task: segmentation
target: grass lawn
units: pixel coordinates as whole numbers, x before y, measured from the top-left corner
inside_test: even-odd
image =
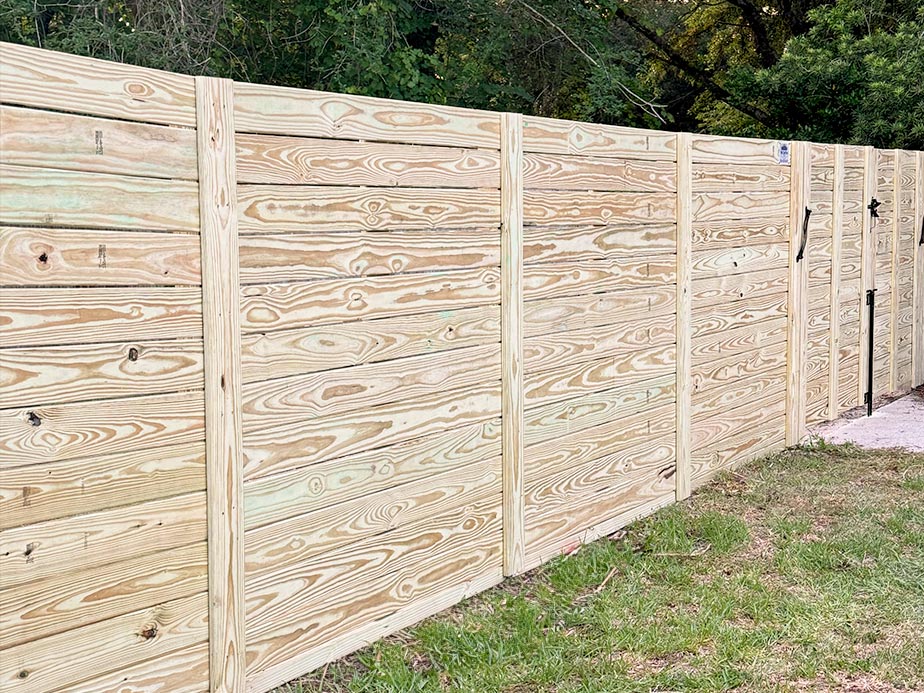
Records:
[[[511,692],[722,691],[863,691],[924,690],[924,455],[823,446],[786,452],[761,460],[698,491],[688,502],[669,507],[607,539],[603,539],[500,586],[337,663],[278,689],[277,693],[339,692],[390,693],[418,691]]]

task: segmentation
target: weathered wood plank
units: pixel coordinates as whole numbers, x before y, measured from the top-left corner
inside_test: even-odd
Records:
[[[456,147],[472,147],[499,148],[499,113],[369,97],[321,92],[309,90],[237,82],[234,89],[235,125],[238,133],[259,133],[386,142],[395,142]]]
[[[197,175],[195,131],[190,129],[128,122],[0,105],[0,163],[34,167],[137,176],[195,180]]]
[[[492,420],[443,431],[382,448],[367,450],[325,462],[297,468],[246,482],[244,496],[245,526],[248,530],[338,504],[358,499],[373,493],[423,480],[450,470],[485,460],[499,459],[501,455],[501,421]]]
[[[108,454],[136,449],[200,441],[204,436],[203,393],[194,392],[99,401],[90,407],[82,403],[0,410],[0,468],[4,469],[37,463]]]
[[[612,291],[620,289],[673,284],[676,278],[676,261],[672,255],[635,258],[615,258],[611,260],[579,261],[564,263],[545,263],[526,266],[524,270],[524,293],[527,300]]]
[[[766,223],[767,217],[785,217],[789,211],[789,191],[770,191],[768,192],[702,192],[693,194],[693,218],[696,223],[716,223],[744,219],[753,220],[761,224]]]
[[[736,163],[732,164],[728,163],[698,163],[693,166],[691,182],[693,192],[729,192],[788,191],[790,184],[790,171],[789,166],[758,164],[760,165]]]
[[[235,139],[238,182],[264,184],[385,186],[422,187],[498,188],[500,184],[499,152],[487,150],[360,142],[302,137],[285,137],[268,135],[238,134]]]
[[[424,274],[320,280],[307,283],[287,283],[243,287],[241,301],[243,330],[248,333],[304,327],[351,320],[393,316],[459,308],[500,302],[500,273],[497,267]]]
[[[90,285],[117,286],[140,285],[200,285],[199,254],[199,238],[193,234],[12,227],[0,227],[0,285],[15,286],[85,286]]]
[[[566,224],[585,225],[589,224],[648,223],[673,222],[676,212],[676,195],[672,193],[634,192],[627,193],[583,192],[552,190],[534,190],[526,189],[523,194],[523,215],[525,224],[552,225]]]
[[[448,350],[500,342],[500,309],[497,304],[480,307],[444,310],[437,313],[424,313],[371,320],[246,335],[242,336],[242,369],[244,383],[419,355],[436,353]]]
[[[196,123],[193,77],[182,75],[7,43],[0,43],[0,101],[12,104],[90,114],[128,120],[194,127]]]
[[[53,577],[65,571],[72,572],[91,568],[106,562],[111,563],[192,543],[206,541],[206,520],[205,497],[202,491],[73,517],[56,519],[32,525],[5,529],[0,534],[0,588],[9,588],[24,583]]]
[[[524,120],[524,151],[537,152],[634,159],[651,159],[674,160],[674,135],[662,132],[588,123],[527,116]]]
[[[500,190],[475,189],[471,190],[432,188],[373,188],[275,185],[240,185],[238,191],[239,229],[243,233],[322,232],[359,230],[424,229],[497,226],[500,222]]]
[[[141,342],[35,348],[29,347],[0,350],[0,408],[29,407],[52,403],[62,403],[203,388],[202,340],[174,340],[163,342]]]
[[[89,173],[0,164],[0,223],[45,226],[72,226],[92,228],[114,228],[198,232],[199,218],[196,182],[145,178],[97,173]]]
[[[651,317],[657,314],[664,315],[672,314],[676,301],[676,290],[671,285],[606,293],[548,299],[527,302],[524,307],[524,325],[527,338],[540,335],[618,323],[627,323],[635,319]]]
[[[16,599],[0,600],[0,649],[79,628],[92,623],[117,617],[127,613],[207,591],[207,549],[204,541],[115,563],[107,563],[74,573],[66,571],[43,580],[35,580],[16,586]]]
[[[335,277],[391,275],[400,273],[494,266],[500,265],[500,233],[494,228],[466,230],[463,234],[451,232],[410,232],[394,231],[379,233],[351,232],[331,234],[243,236],[240,240],[240,277],[244,284],[298,281]]]
[[[546,189],[596,191],[670,192],[676,190],[676,171],[673,163],[666,161],[643,161],[623,160],[554,154],[528,153],[524,155],[524,187],[531,189]]]
[[[194,646],[205,641],[208,637],[207,618],[207,595],[203,593],[132,612],[118,617],[38,640],[21,644],[7,650],[0,662],[0,683],[5,691],[18,693],[83,689],[80,685],[84,680],[117,671],[124,675],[123,669],[155,658],[168,657],[172,651]]]
[[[524,232],[524,258],[526,264],[545,262],[561,262],[609,259],[616,256],[632,256],[638,253],[675,253],[676,226],[672,224],[634,224],[619,226],[603,226],[595,225],[571,228],[565,227],[525,227]]]
[[[86,458],[4,468],[0,477],[0,529],[117,507],[205,489],[205,455],[203,442],[194,442]]]
[[[322,419],[306,416],[287,425],[278,426],[271,420],[244,432],[245,478],[249,479],[381,446],[389,445],[450,428],[500,416],[500,382],[460,391],[451,391],[428,397],[381,406],[366,411]]]
[[[501,350],[497,344],[489,344],[434,354],[428,354],[380,363],[368,364],[246,384],[243,389],[242,413],[250,428],[271,420],[280,425],[311,415],[319,417],[346,413],[401,400],[407,401],[449,390],[460,389],[501,378]]]

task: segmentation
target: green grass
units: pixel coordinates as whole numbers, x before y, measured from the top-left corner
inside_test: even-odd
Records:
[[[924,690],[924,456],[892,452],[864,452],[851,447],[820,446],[785,452],[756,463],[697,492],[690,501],[667,508],[629,528],[624,536],[603,539],[498,587],[324,669],[278,689],[278,693],[339,692],[394,693],[458,691],[463,692],[555,693],[657,691],[867,691]]]

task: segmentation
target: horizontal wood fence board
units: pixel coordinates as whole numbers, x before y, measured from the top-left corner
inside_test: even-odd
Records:
[[[749,325],[737,326],[721,332],[699,336],[693,341],[691,349],[693,365],[707,365],[725,357],[739,356],[747,352],[763,347],[776,345],[787,342],[786,321],[780,318],[776,318]]]
[[[523,268],[524,296],[526,300],[605,292],[622,289],[649,286],[656,287],[676,283],[676,260],[670,255],[634,259],[618,258],[607,261],[580,261],[576,262],[530,265]]]
[[[198,492],[158,500],[20,527],[0,531],[0,568],[0,588],[4,589],[19,584],[55,576],[66,570],[72,572],[90,568],[105,562],[114,562],[206,539],[205,522],[205,507],[202,493]]]
[[[538,152],[554,154],[566,154],[620,158],[675,160],[675,135],[669,133],[590,123],[582,123],[525,115],[523,127],[524,152]]]
[[[733,413],[723,412],[701,421],[694,421],[691,426],[694,451],[718,444],[731,437],[750,431],[762,430],[761,427],[768,428],[772,431],[777,430],[776,423],[786,410],[785,387],[774,391],[766,391],[760,398],[746,406],[739,407]]]
[[[665,413],[673,405],[675,398],[676,377],[673,374],[590,393],[559,402],[554,402],[530,408],[526,413],[524,421],[526,446],[553,440],[567,434],[614,421],[620,426],[627,424],[626,417],[663,404]],[[644,417],[648,421],[652,415],[645,411]]]
[[[498,152],[490,150],[347,141],[341,140],[248,134],[238,134],[235,139],[238,183],[316,185],[444,188],[498,188],[500,184],[500,160]]]
[[[750,295],[721,304],[704,306],[697,304],[692,313],[691,328],[694,340],[700,336],[718,333],[726,334],[729,329],[766,322],[775,318],[787,317],[787,294],[777,294],[768,296]]]
[[[237,199],[239,229],[241,233],[322,232],[360,230],[376,230],[427,229],[498,225],[500,221],[500,190],[477,189],[473,190],[430,188],[360,188],[319,186],[239,185]]]
[[[463,391],[453,391],[420,398],[411,402],[399,402],[341,416],[322,419],[308,416],[277,427],[272,421],[261,422],[263,426],[251,428],[255,423],[249,418],[244,420],[244,472],[247,479],[360,451],[400,442],[441,430],[474,422],[495,418],[500,415],[500,380]]]
[[[202,340],[173,340],[161,342],[116,343],[101,345],[85,345],[17,348],[0,350],[0,408],[28,407],[51,403],[61,403],[162,393],[203,388],[202,365]]]
[[[626,160],[553,154],[528,153],[523,156],[523,184],[526,189],[543,189],[593,191],[650,192],[668,192],[676,190],[676,168],[673,162]]]
[[[496,304],[470,308],[448,309],[442,311],[285,330],[277,332],[246,334],[242,337],[242,370],[245,383],[413,356],[500,342],[500,307]]]
[[[702,312],[708,307],[741,300],[784,294],[788,291],[788,272],[786,267],[712,277],[699,278],[692,284],[692,294],[698,309]]]
[[[245,532],[246,575],[249,582],[272,583],[279,574],[285,574],[316,557],[325,556],[344,546],[390,533],[396,529],[423,522],[429,518],[462,509],[469,504],[498,497],[501,491],[501,470],[500,457],[467,465],[341,503],[334,503],[315,511],[300,514]],[[292,542],[292,536],[299,536],[299,542]]]
[[[0,470],[37,463],[94,456],[165,445],[197,442],[204,437],[203,392],[192,392],[97,401],[91,407],[84,403],[75,403],[0,410]]]
[[[193,646],[207,640],[207,594],[201,593],[38,640],[21,644],[6,650],[0,664],[0,679],[5,689],[12,692],[74,690],[86,679],[122,669],[156,657],[165,657],[174,650]],[[141,633],[154,633],[147,638]]]
[[[693,385],[693,397],[694,405],[706,393],[714,389],[733,384],[743,379],[770,372],[786,366],[786,350],[783,344],[769,346],[761,346],[761,348],[693,366],[691,373]]]
[[[196,123],[194,82],[192,77],[150,69],[0,42],[0,102],[32,107],[74,112],[128,120],[194,127]]]
[[[205,489],[205,463],[203,443],[199,441],[84,458],[3,468],[0,477],[0,529],[86,513]]]
[[[692,459],[693,470],[692,479],[694,487],[700,487],[721,472],[730,470],[785,447],[785,433],[775,429],[765,431],[757,430],[724,439],[721,443],[695,450]]]
[[[320,280],[314,282],[274,284],[242,287],[241,321],[244,334],[317,325],[365,318],[386,317],[474,306],[500,302],[500,269],[490,268],[379,277]]]
[[[538,227],[528,226],[524,228],[524,245],[523,252],[525,265],[543,262],[562,262],[607,259],[618,255],[631,256],[642,253],[676,252],[676,224],[630,224],[625,225],[587,225],[576,227]]]
[[[662,314],[651,318],[632,320],[629,324],[609,325],[603,330],[597,327],[544,334],[527,338],[524,342],[524,367],[531,371],[548,370],[600,357],[625,353],[652,346],[675,344],[675,327]]]
[[[500,421],[494,420],[487,422],[478,422],[416,438],[394,445],[372,449],[320,463],[292,469],[246,482],[244,495],[245,527],[251,529],[340,503],[351,501],[376,492],[422,480],[449,470],[484,460],[498,458],[501,452]]]
[[[727,163],[696,163],[692,168],[692,189],[693,193],[706,192],[749,192],[788,191],[790,184],[790,171],[789,166],[753,164],[736,164],[732,167]]]
[[[334,277],[370,276],[439,271],[449,269],[500,266],[500,235],[497,228],[484,229],[468,229],[462,232],[436,230],[420,232],[391,231],[379,233],[349,232],[318,235],[277,235],[243,236],[240,240],[240,275],[242,284],[252,284],[309,280]]]
[[[282,87],[243,83],[234,83],[234,124],[237,132],[274,134],[383,142],[395,142],[456,147],[478,147],[498,150],[500,144],[500,118],[498,113],[450,107]]]
[[[445,391],[470,387],[501,378],[501,358],[499,345],[489,344],[432,355],[428,354],[391,361],[350,367],[247,384],[243,387],[242,412],[244,417],[255,425],[259,422],[274,422],[280,425],[309,416],[329,416],[363,410],[369,407],[401,400],[407,401]]]
[[[758,245],[718,250],[694,250],[692,256],[692,278],[695,284],[699,278],[716,277],[745,273],[749,274],[788,267],[788,255],[787,244]]]
[[[117,174],[153,178],[197,180],[197,165],[195,132],[190,129],[138,123],[0,105],[0,163],[52,169],[65,169],[87,172]]]
[[[102,286],[199,285],[201,281],[199,262],[199,237],[193,234],[44,228],[0,227],[0,286]]]
[[[790,146],[788,142],[703,135],[692,135],[692,159],[694,166],[701,163],[721,164],[737,166],[745,164],[752,165],[774,166],[784,164],[781,160],[781,145]]]
[[[199,218],[197,184],[191,181],[153,179],[98,173],[89,173],[0,164],[0,224],[24,224],[54,227],[71,226],[94,228],[124,228],[130,230],[198,231]]]
[[[789,211],[789,192],[708,192],[694,193],[692,206],[694,224],[707,222],[714,223],[745,219],[763,222],[769,217],[784,217]]]
[[[740,382],[734,382],[724,387],[708,390],[702,395],[697,397],[695,405],[692,409],[691,420],[703,420],[722,412],[733,411],[741,405],[750,403],[770,393],[775,395],[785,387],[786,381],[786,374],[783,368],[774,368],[765,373],[743,378]]]
[[[34,580],[15,587],[17,599],[0,601],[0,647],[4,648],[63,632],[206,591],[207,575],[206,543],[202,541],[172,549],[148,554],[115,563],[106,563],[76,572],[66,572],[41,580]]]
[[[789,219],[772,219],[735,220],[727,221],[705,222],[692,221],[692,247],[694,251],[707,250],[725,250],[747,246],[785,243],[790,237]]]
[[[581,192],[554,190],[537,190],[526,188],[523,193],[523,218],[525,224],[571,224],[580,225],[595,224],[602,225],[631,222],[644,223],[668,222],[674,219],[676,212],[676,193],[633,192],[619,193],[587,191]]]

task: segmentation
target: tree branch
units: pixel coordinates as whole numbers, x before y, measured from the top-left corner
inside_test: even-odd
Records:
[[[771,42],[761,10],[749,0],[729,0],[727,1],[738,9],[753,35],[755,46],[761,66],[765,68],[771,67],[778,61],[779,57]]]

